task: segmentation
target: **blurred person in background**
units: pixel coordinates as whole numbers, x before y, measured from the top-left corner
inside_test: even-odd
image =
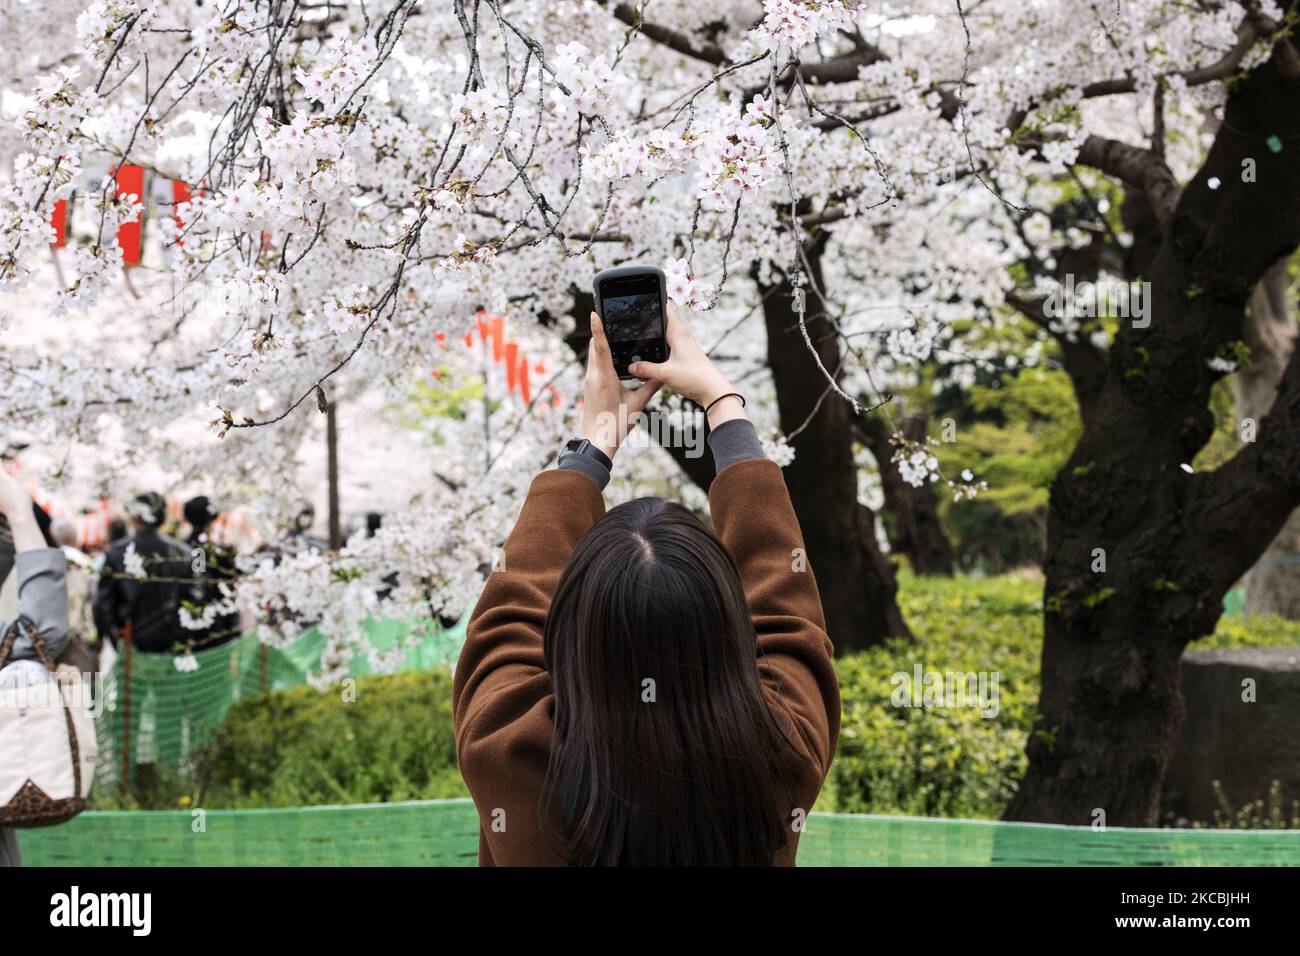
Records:
[[[124,519],[119,517],[112,520],[109,525],[107,533],[105,549],[119,540],[126,538],[130,533],[130,528],[128,522]]]
[[[78,533],[76,523],[65,518],[56,518],[50,524],[49,535],[54,545],[60,548],[67,562],[67,582],[69,614],[70,651],[75,648],[76,660],[68,660],[83,673],[96,673],[101,669],[93,617],[94,570],[92,559],[77,547]]]
[[[96,587],[93,608],[94,624],[101,638],[107,637],[119,643],[129,624],[133,647],[144,652],[166,652],[189,638],[180,624],[179,614],[185,586],[191,576],[189,547],[160,531],[166,517],[166,503],[157,492],[144,492],[131,499],[126,508],[133,533],[110,544]]]
[[[62,550],[68,563],[69,619],[71,632],[85,639],[93,636],[92,594],[91,582],[92,564],[91,558],[77,547],[78,534],[76,524],[64,517],[51,521],[50,534],[54,544]]]
[[[189,600],[200,609],[196,615],[205,609],[230,603],[222,591],[222,584],[233,586],[238,576],[235,549],[213,540],[209,531],[221,513],[207,496],[199,495],[184,503],[183,515],[191,530],[187,542],[190,547],[190,573],[193,581],[189,589]],[[189,632],[193,648],[214,647],[233,639],[241,633],[239,615],[234,608],[217,610],[208,626]]]
[[[282,540],[279,549],[282,555],[316,552],[323,553],[328,549],[328,541],[309,533],[315,522],[316,516],[315,507],[308,502],[301,502],[290,529]]]

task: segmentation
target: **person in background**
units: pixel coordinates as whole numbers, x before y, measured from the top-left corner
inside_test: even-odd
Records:
[[[293,520],[291,529],[282,540],[279,550],[282,555],[317,552],[322,553],[328,549],[328,541],[309,533],[315,522],[316,514],[314,506],[307,502],[302,502]]]
[[[395,571],[384,575],[383,581],[386,586],[375,593],[380,603],[387,601],[399,582],[399,573]],[[372,511],[365,514],[365,538],[374,538],[382,526],[383,519],[381,513]]]
[[[157,492],[143,492],[130,501],[126,509],[133,533],[109,546],[96,588],[93,608],[94,624],[101,638],[109,637],[118,644],[129,621],[133,647],[144,652],[166,652],[189,637],[180,624],[179,612],[185,583],[191,576],[189,548],[159,531],[166,517],[165,500]]]
[[[63,651],[68,639],[68,615],[66,581],[66,559],[61,550],[50,546],[39,526],[31,499],[16,479],[0,467],[0,513],[4,534],[0,546],[0,574],[16,578],[17,613],[31,623],[52,658],[57,658]],[[48,677],[35,646],[26,632],[19,632],[9,658],[0,669],[0,689]],[[21,866],[18,842],[12,830],[0,827],[0,866]],[[0,634],[7,632],[13,619],[0,617]],[[0,793],[0,803],[8,803],[13,793]]]
[[[120,540],[126,538],[130,532],[130,528],[126,520],[119,518],[114,518],[109,524],[107,532],[107,547]]]
[[[219,516],[219,512],[207,496],[200,495],[190,499],[183,507],[183,515],[191,529],[188,541],[190,548],[190,572],[195,581],[190,587],[190,600],[201,609],[226,601],[221,589],[223,583],[233,585],[237,577],[235,549],[213,541],[209,533],[212,524]],[[213,647],[233,639],[241,633],[238,613],[233,610],[217,613],[210,626],[199,631],[191,631],[190,638],[194,647]],[[196,570],[196,561],[202,557],[201,571]]]
[[[69,602],[69,623],[72,634],[88,641],[94,637],[94,629],[92,609],[92,560],[77,547],[77,528],[74,522],[61,518],[51,521],[50,534],[54,544],[62,550],[68,565],[67,575]]]

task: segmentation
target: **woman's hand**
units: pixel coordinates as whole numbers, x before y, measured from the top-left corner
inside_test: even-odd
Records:
[[[686,324],[678,317],[675,304],[669,301],[667,309],[667,337],[670,353],[668,360],[662,363],[638,362],[630,366],[629,371],[639,378],[663,383],[700,405],[707,407],[720,397],[734,391],[727,379],[716,367],[694,338]],[[715,428],[724,421],[744,417],[742,401],[735,397],[731,397],[712,405],[708,415],[710,426]]]
[[[0,467],[0,512],[12,521],[15,515],[20,512],[30,513],[32,505],[31,499],[20,482],[3,467]]]
[[[592,335],[588,350],[587,369],[584,381],[584,397],[582,431],[581,435],[612,459],[628,431],[630,419],[642,411],[663,383],[650,380],[633,392],[623,386],[613,365],[612,356],[600,317],[594,311],[591,315]]]
[[[0,466],[0,512],[8,521],[11,530],[15,552],[20,552],[44,548],[47,546],[36,522],[31,498],[19,481],[4,468]]]

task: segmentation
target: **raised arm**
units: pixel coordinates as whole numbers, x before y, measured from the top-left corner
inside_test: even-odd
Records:
[[[780,468],[768,459],[741,460],[722,469],[710,488],[710,505],[716,532],[738,562],[757,637],[759,670],[764,684],[788,710],[811,757],[824,775],[829,768],[838,737],[840,720],[840,696],[832,662],[833,646],[825,630],[825,621],[817,586]]]
[[[489,734],[526,711],[551,690],[544,666],[543,629],[557,581],[576,543],[605,511],[599,487],[590,478],[571,470],[553,470],[535,477],[521,512],[471,617],[466,640],[457,662],[453,684],[454,722],[458,743],[467,732],[479,736]]]
[[[68,638],[68,618],[66,578],[66,559],[61,550],[48,547],[36,522],[30,497],[12,476],[0,468],[0,511],[9,522],[16,554],[14,572],[17,576],[19,615],[29,621],[44,644],[51,658],[57,658],[64,648]],[[36,649],[24,630],[20,630],[9,659],[40,659]],[[13,621],[0,621],[0,635],[6,634]]]

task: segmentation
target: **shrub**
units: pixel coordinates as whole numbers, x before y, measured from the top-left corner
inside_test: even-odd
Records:
[[[305,685],[234,704],[213,746],[201,761],[200,778],[205,784],[202,805],[214,808],[271,807],[399,801],[467,795],[456,766],[451,707],[451,679],[448,670],[357,678],[355,700],[344,701],[341,687],[320,691]]]
[[[1292,800],[1288,807],[1284,799],[1281,782],[1277,780],[1271,781],[1267,797],[1255,800],[1234,809],[1220,781],[1216,780],[1211,783],[1218,807],[1215,811],[1213,823],[1195,822],[1194,827],[1202,828],[1211,826],[1220,829],[1300,829],[1300,800]]]
[[[1024,747],[1033,722],[1038,693],[1042,636],[1041,578],[1025,574],[994,577],[917,578],[904,571],[900,576],[899,606],[917,637],[916,643],[896,642],[837,660],[844,712],[839,747],[817,809],[842,812],[998,818],[1025,767]],[[893,706],[891,676],[899,672],[910,674],[918,663],[927,671],[1000,673],[997,716],[985,719],[975,707],[918,708]],[[1215,634],[1194,647],[1232,647],[1300,644],[1300,623],[1276,617],[1239,616],[1222,619]]]
[[[900,591],[900,606],[918,639],[914,644],[898,641],[838,660],[843,708],[841,735],[827,790],[818,808],[846,812],[994,818],[1009,799],[1025,766],[1024,748],[1037,696],[1038,657],[1041,644],[1041,584],[1027,577],[920,579],[904,574]],[[977,673],[997,674],[997,715],[986,718],[978,706],[928,708],[894,705],[894,674],[913,675],[918,663],[924,672]]]

